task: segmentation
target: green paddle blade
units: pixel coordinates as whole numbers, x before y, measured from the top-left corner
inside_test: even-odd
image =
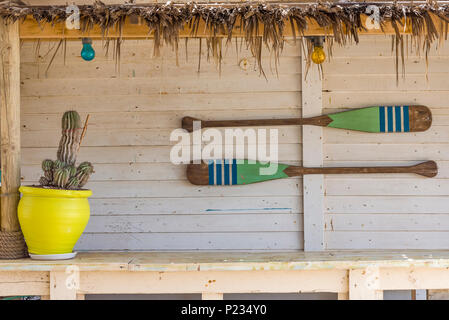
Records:
[[[284,171],[289,165],[274,163],[262,163],[258,161],[248,160],[240,160],[233,159],[229,160],[211,160],[208,164],[208,185],[239,185],[250,184],[270,180],[289,177]]]
[[[327,115],[333,120],[327,125],[329,127],[368,132],[417,132],[426,130],[431,126],[432,119],[430,110],[424,106],[374,106],[370,107],[341,112]]]

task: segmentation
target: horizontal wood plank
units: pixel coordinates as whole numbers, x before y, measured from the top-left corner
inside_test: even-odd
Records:
[[[368,160],[366,161],[381,160],[385,161],[390,160],[402,160],[407,161],[411,159],[417,159],[414,161],[431,160],[437,161],[449,159],[449,144],[438,144],[434,143],[432,144],[356,144],[327,144],[324,149],[324,156],[325,160],[339,161],[346,160],[357,160],[359,161]]]
[[[435,91],[448,90],[446,80],[449,74],[447,73],[433,73],[427,80],[424,74],[409,74],[403,79],[401,79],[396,85],[396,74],[383,74],[379,75],[375,74],[359,74],[350,76],[342,74],[325,74],[323,81],[323,90],[339,91],[343,90],[360,91],[369,91],[373,92],[382,91],[404,90],[417,91],[415,90]]]
[[[265,232],[237,233],[223,233],[216,232],[212,233],[112,233],[83,233],[74,250],[105,250],[109,251],[120,250],[218,250],[297,250],[301,249],[303,232]]]
[[[295,232],[303,230],[302,221],[302,215],[298,214],[243,214],[197,215],[143,215],[131,216],[127,215],[123,216],[92,216],[86,228],[85,232],[90,233],[180,233],[239,232],[249,232],[256,230],[259,232]]]
[[[182,119],[186,115],[204,120],[214,120],[233,119],[235,116],[235,111],[231,110],[227,111],[189,111],[188,113],[179,111],[139,112],[129,112],[99,113],[91,111],[89,121],[89,129],[138,129],[161,128],[165,130],[170,129],[180,128]],[[60,130],[60,122],[61,114],[25,114],[21,120],[22,130],[43,130],[56,129]],[[267,117],[272,118],[299,117],[299,111],[292,109],[269,109],[262,114],[255,109],[241,117],[246,118],[263,119]],[[84,119],[88,114],[80,113],[81,118]]]
[[[106,95],[87,94],[80,96],[69,95],[67,92],[63,95],[57,96],[49,96],[43,91],[38,96],[32,97],[26,97],[22,96],[21,101],[23,114],[41,114],[54,113],[61,114],[68,108],[74,109],[81,113],[98,112],[127,112],[150,111],[180,111],[184,112],[194,110],[210,110],[223,111],[231,109],[244,113],[248,109],[252,110],[275,109],[300,109],[301,93],[297,91],[265,92],[259,92],[256,94],[249,92],[235,93],[225,92],[217,94],[207,92],[186,94],[157,92],[153,94],[140,94],[120,95],[113,93]]]
[[[367,133],[346,130],[332,129],[325,130],[324,135],[324,145],[331,144],[378,144],[386,145],[384,144],[411,144],[415,145],[424,144],[445,144],[449,142],[449,126],[433,126],[426,131],[422,132],[414,132],[405,134],[401,133],[396,134],[374,133],[367,134]]]
[[[26,80],[35,79],[71,79],[75,78],[92,79],[102,79],[115,78],[123,80],[137,78],[158,78],[163,79],[174,74],[179,76],[190,77],[194,76],[199,79],[203,77],[215,77],[225,81],[233,76],[254,75],[259,76],[260,73],[254,57],[243,54],[239,56],[223,58],[220,69],[213,60],[207,61],[204,56],[198,73],[198,58],[192,57],[186,61],[185,58],[180,58],[177,65],[175,60],[169,60],[165,58],[154,58],[143,63],[140,61],[126,61],[120,60],[119,69],[113,61],[108,61],[94,59],[92,63],[87,63],[79,57],[79,61],[70,61],[65,64],[61,63],[52,63],[49,67],[49,62],[34,63],[30,62],[21,64],[21,78]],[[281,56],[278,66],[270,57],[263,58],[262,63],[267,79],[274,80],[280,75],[300,73],[300,57],[288,57]]]
[[[96,147],[103,146],[162,146],[173,145],[183,142],[178,140],[171,141],[170,137],[173,131],[168,129],[125,129],[117,128],[112,130],[108,130],[89,128],[82,142],[82,146]],[[54,129],[49,130],[22,131],[21,142],[23,147],[53,147],[59,144],[60,136],[60,129]],[[278,127],[273,126],[269,127],[251,127],[255,130],[262,129],[266,129],[269,136],[269,130],[277,130],[278,140],[279,144],[301,143],[301,133],[300,126],[286,126]],[[223,138],[223,143],[225,143],[225,128],[216,128],[221,134]],[[190,145],[185,140],[184,145]],[[193,140],[192,134],[189,139]]]
[[[209,215],[232,214],[245,214],[252,213],[257,214],[264,213],[269,214],[274,213],[283,214],[287,214],[302,212],[302,203],[300,198],[296,196],[252,196],[247,198],[242,196],[232,197],[227,197],[225,202],[221,196],[201,197],[203,198],[191,197],[153,198],[98,198],[94,196],[89,200],[92,215],[105,215],[109,216],[114,215],[159,215],[163,214],[168,216],[172,214],[181,215],[200,214]]]
[[[87,161],[92,161],[96,163],[107,163],[111,164],[116,163],[170,163],[170,158],[171,146],[143,146],[115,147],[82,147],[77,158],[78,162]],[[58,148],[25,148],[22,153],[22,164],[26,165],[30,164],[34,165],[41,164],[43,159],[54,159]],[[301,161],[300,144],[279,144],[278,151],[279,162],[286,161]],[[224,146],[222,152],[226,150]],[[235,154],[236,148],[233,148]]]
[[[160,78],[133,78],[122,81],[119,79],[102,79],[99,81],[96,79],[52,79],[22,80],[21,92],[23,97],[34,97],[43,95],[50,96],[71,95],[69,96],[98,95],[108,95],[165,94],[169,93],[173,94],[212,93],[223,93],[262,92],[297,91],[301,90],[300,74],[291,74],[287,75],[281,75],[279,79],[275,79],[268,81],[262,76],[256,75],[245,75],[235,78],[231,81],[224,81],[217,76],[201,77],[193,82],[191,76],[181,77],[176,76]]]
[[[413,233],[415,231],[449,231],[449,216],[447,213],[441,214],[432,214],[426,213],[424,214],[339,214],[333,214],[324,216],[326,220],[325,225],[327,231],[392,231]]]
[[[386,214],[410,214],[414,213],[419,214],[447,214],[449,206],[449,197],[445,196],[387,196],[327,196],[325,200],[325,207],[326,213],[337,214],[371,214],[375,213]]]
[[[449,195],[449,180],[445,179],[441,179],[437,180],[423,177],[404,179],[385,178],[381,179],[375,179],[368,177],[365,179],[346,179],[342,178],[330,179],[326,180],[326,186],[325,191],[326,195],[335,196],[339,195],[344,196],[401,196],[407,195],[414,196],[445,196]]]
[[[441,231],[419,232],[400,232],[396,231],[392,232],[367,232],[361,231],[347,232],[338,232],[326,231],[326,237],[329,250],[348,249],[411,249],[446,249],[449,245],[449,232]]]
[[[350,76],[360,74],[360,70],[363,70],[364,75],[370,74],[396,75],[395,60],[395,56],[380,56],[376,57],[358,56],[349,57],[341,56],[336,56],[334,53],[331,61],[326,61],[323,65],[326,74],[331,75],[342,75],[344,74]],[[428,66],[427,71],[430,75],[449,72],[449,55],[442,56],[431,56],[428,60]],[[424,54],[423,56],[411,56],[405,58],[405,69],[407,75],[416,74],[424,74],[426,71],[426,62]],[[358,50],[358,46],[354,46],[354,50]]]
[[[348,88],[345,90],[339,90],[337,91],[328,89],[323,92],[323,109],[337,108],[357,108],[371,106],[406,105],[425,105],[430,106],[434,115],[438,108],[447,113],[449,102],[445,97],[447,97],[449,93],[447,88],[439,91],[415,90],[406,89],[404,90],[399,90],[393,85],[390,90],[386,90],[372,94],[371,90],[358,91]]]
[[[267,195],[265,196],[287,196],[298,195],[302,186],[301,179],[297,178],[284,179],[269,181],[252,185],[250,189],[246,185],[226,186],[194,186],[187,181],[122,181],[113,183],[109,182],[89,182],[85,187],[92,189],[94,194],[93,197],[100,198],[110,197],[111,198],[128,198],[133,197],[140,198],[153,197],[157,198],[190,197],[207,197],[211,196],[230,197],[242,196],[246,197]]]

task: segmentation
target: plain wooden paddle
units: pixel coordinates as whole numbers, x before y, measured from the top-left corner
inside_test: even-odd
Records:
[[[270,164],[256,161],[242,160],[233,160],[210,160],[209,163],[191,164],[187,165],[187,178],[192,184],[199,185],[239,185],[248,184],[270,180],[310,174],[360,174],[389,173],[393,174],[400,173],[412,173],[427,177],[435,177],[438,172],[437,164],[433,161],[427,161],[416,165],[408,166],[390,166],[368,167],[324,167],[308,168],[300,166],[294,166],[283,164],[279,164],[270,172],[265,172]]]
[[[201,121],[201,128],[216,127],[264,126],[299,125],[312,125],[367,132],[417,132],[426,131],[432,125],[432,115],[430,109],[425,106],[418,105],[414,106],[376,106],[357,109],[309,118],[266,119],[242,120],[203,120],[187,116],[182,119],[182,128],[190,132],[194,130],[194,121]]]

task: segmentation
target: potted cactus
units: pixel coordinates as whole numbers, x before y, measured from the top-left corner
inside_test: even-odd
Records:
[[[83,188],[94,171],[91,162],[83,162],[76,166],[76,159],[87,124],[82,128],[79,114],[75,111],[66,111],[62,118],[62,135],[58,148],[56,160],[45,159],[42,163],[43,176],[39,180],[39,186],[21,186],[19,190],[22,194],[18,209],[19,220],[29,252],[31,257],[37,259],[68,259],[74,257],[73,248],[87,225],[90,214],[88,199],[92,192]]]

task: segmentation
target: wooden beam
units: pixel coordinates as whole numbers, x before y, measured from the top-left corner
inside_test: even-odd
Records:
[[[18,189],[21,183],[20,174],[20,153],[21,149],[20,140],[20,53],[19,22],[5,24],[3,20],[0,23],[2,60],[0,64],[1,93],[1,176],[2,190],[1,200],[0,221],[1,231],[10,232],[19,231],[20,229],[17,213],[17,208],[19,200],[19,194]]]
[[[144,271],[134,272],[119,271],[103,272],[94,271],[90,272],[80,271],[80,285],[78,293],[87,294],[106,294],[110,293],[123,294],[164,294],[187,293],[201,294],[203,299],[219,299],[223,293],[288,293],[311,292],[348,292],[348,274],[346,270],[330,269],[328,270],[318,270],[256,271],[195,271],[161,272]]]
[[[362,269],[351,269],[349,272],[349,300],[383,300],[383,290],[381,288],[380,271],[377,266],[373,266]]]
[[[202,294],[202,300],[223,300],[223,294],[221,293],[209,292],[205,292],[203,293]]]
[[[303,191],[302,195],[303,199],[304,233],[304,251],[321,251],[325,250],[324,235],[324,175],[303,175]],[[322,80],[320,72],[316,64],[311,64],[308,71],[306,67],[306,57],[303,56],[301,60],[302,66],[301,71],[302,83],[301,87],[302,99],[302,114],[303,118],[317,116],[322,114]],[[313,126],[305,125],[302,129],[302,145],[303,165],[306,167],[323,167],[323,128],[318,126]]]
[[[349,292],[341,292],[337,293],[337,299],[340,300],[349,300]]]
[[[41,295],[45,296],[49,295],[50,280],[49,279],[49,271],[23,271],[13,270],[11,271],[0,271],[0,296],[18,296],[27,294],[28,295]]]
[[[20,39],[25,40],[44,39],[48,40],[61,39],[69,39],[76,40],[86,36],[94,39],[109,38],[117,38],[121,36],[124,39],[144,39],[153,37],[145,23],[133,23],[127,17],[121,33],[116,28],[112,28],[104,35],[99,26],[95,25],[90,31],[86,32],[74,29],[71,30],[67,29],[64,23],[57,23],[53,25],[49,23],[42,23],[40,26],[32,17],[28,17],[20,24]],[[332,35],[332,30],[320,27],[314,19],[308,19],[308,28],[303,35],[307,36]],[[358,33],[363,34],[377,35],[382,34],[394,34],[395,32],[388,21],[383,30],[379,29],[372,29],[362,30]],[[205,23],[201,20],[196,37],[208,37],[209,33],[205,28]],[[180,38],[192,37],[192,31],[190,27],[186,26],[180,32]],[[284,35],[290,38],[293,34],[290,22],[286,20],[284,30]],[[238,21],[235,25],[233,32],[233,37],[242,37],[244,34],[240,28]],[[400,32],[406,34],[411,34],[411,23],[407,23],[406,28],[400,27]],[[362,15],[362,25],[366,26],[367,16]],[[261,23],[259,28],[261,36],[263,33],[263,26]],[[296,31],[296,35],[300,35],[299,31],[295,27]],[[222,37],[226,37],[226,34],[221,34]]]
[[[67,270],[60,269],[56,269],[50,272],[50,300],[77,300],[77,290],[79,286],[79,272],[67,272]]]

